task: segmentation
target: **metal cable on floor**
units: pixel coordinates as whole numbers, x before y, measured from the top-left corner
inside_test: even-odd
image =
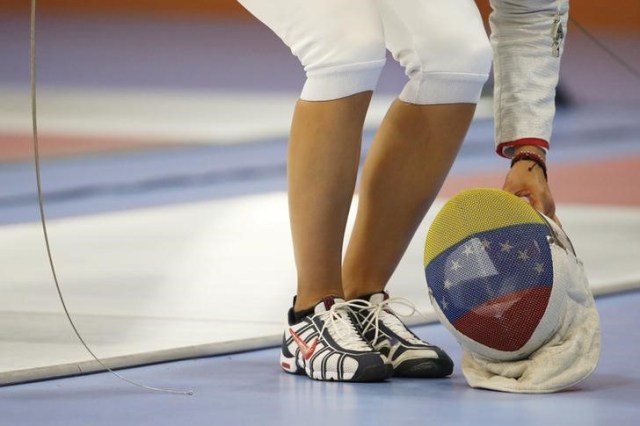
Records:
[[[43,194],[41,180],[40,161],[38,137],[37,112],[36,61],[36,22],[37,0],[31,0],[30,29],[30,79],[31,99],[33,142],[36,181],[37,187],[38,202],[41,222],[49,264],[55,286],[66,317],[74,332],[78,339],[90,355],[104,370],[109,372],[124,381],[135,386],[148,390],[166,393],[185,395],[193,395],[193,390],[179,390],[155,387],[140,383],[129,379],[116,372],[105,364],[93,351],[86,342],[77,328],[67,307],[59,282],[54,262],[47,229],[44,207]]]

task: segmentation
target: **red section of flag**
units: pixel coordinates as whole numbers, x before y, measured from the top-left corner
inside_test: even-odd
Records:
[[[508,294],[478,306],[461,317],[453,324],[456,329],[466,336],[483,345],[496,350],[511,352],[522,348],[530,338],[544,314],[551,294],[552,286],[545,285]]]

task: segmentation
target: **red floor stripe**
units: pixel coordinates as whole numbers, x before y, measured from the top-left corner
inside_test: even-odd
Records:
[[[557,203],[579,203],[605,205],[640,206],[640,154],[629,157],[599,161],[591,161],[572,164],[553,164],[550,170],[550,182]],[[76,137],[52,135],[40,136],[40,151],[43,157],[52,157],[144,149],[168,145],[141,140],[103,137]],[[452,176],[446,181],[440,194],[441,197],[449,197],[463,189],[474,187],[502,187],[505,171],[459,176]],[[23,134],[0,134],[0,161],[24,161],[33,158],[32,136]]]
[[[549,174],[552,191],[557,203],[569,203],[628,206],[640,206],[640,156],[636,155],[619,159],[583,162],[574,164],[556,164],[551,166]],[[444,185],[440,197],[450,197],[461,190],[474,187],[501,187],[504,179],[504,172],[496,173],[486,173],[462,176],[451,176]]]
[[[78,136],[43,134],[39,136],[39,150],[42,157],[58,157],[119,151],[144,149],[162,146],[169,146],[169,144],[131,138],[121,138],[92,136],[88,137]],[[0,134],[0,162],[25,161],[33,158],[33,144],[31,134]]]

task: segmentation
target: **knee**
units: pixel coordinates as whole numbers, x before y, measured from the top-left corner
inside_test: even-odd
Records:
[[[421,104],[444,103],[475,103],[479,100],[482,89],[489,76],[493,55],[491,46],[486,33],[483,28],[479,31],[472,31],[452,32],[434,42],[429,40],[419,46],[413,56],[404,65],[409,81],[400,97],[407,102]]]
[[[351,31],[338,37],[326,37],[319,43],[302,46],[304,51],[299,57],[304,67],[307,79],[300,98],[306,100],[316,101],[337,99],[366,91],[374,90],[385,62],[386,52],[384,40],[381,34],[366,34]]]

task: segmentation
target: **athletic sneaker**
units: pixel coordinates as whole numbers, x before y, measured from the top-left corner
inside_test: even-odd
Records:
[[[369,303],[356,311],[357,318],[362,330],[362,334],[368,341],[374,349],[378,350],[391,361],[394,371],[394,376],[405,377],[438,378],[450,375],[453,370],[453,361],[442,349],[420,339],[406,327],[389,306],[393,302],[408,304],[415,310],[414,306],[404,299],[391,299],[385,291],[367,296],[362,299]]]
[[[280,360],[281,366],[286,372],[296,374],[305,374],[314,380],[364,382],[381,381],[393,376],[393,369],[387,358],[373,348],[363,339],[352,311],[354,304],[333,296],[326,297],[307,315],[297,321],[292,307],[289,311],[289,325],[284,333]]]

